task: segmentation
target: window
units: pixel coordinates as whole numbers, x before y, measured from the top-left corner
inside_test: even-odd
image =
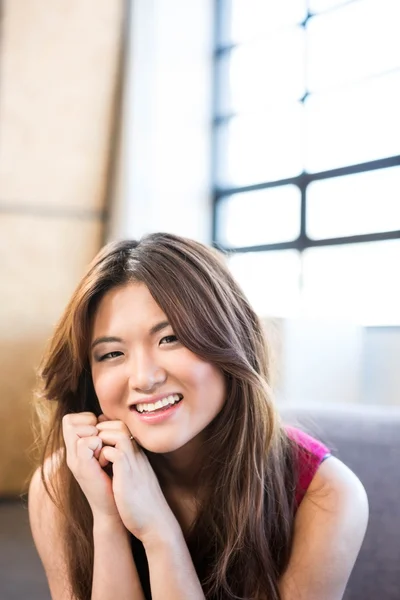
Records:
[[[364,324],[400,324],[400,49],[400,4],[398,0],[216,0],[217,20],[217,41],[215,53],[214,178],[214,244],[229,253],[232,270],[261,316],[323,315],[350,318]]]

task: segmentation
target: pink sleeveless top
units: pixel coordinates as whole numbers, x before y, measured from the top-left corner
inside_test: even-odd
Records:
[[[289,437],[297,443],[299,449],[298,454],[298,480],[296,489],[295,508],[299,506],[306,493],[309,486],[318,468],[323,461],[331,455],[330,451],[328,447],[304,432],[292,426],[285,427]]]

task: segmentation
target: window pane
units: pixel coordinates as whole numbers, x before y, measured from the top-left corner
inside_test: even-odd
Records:
[[[217,240],[228,247],[241,247],[288,241],[298,238],[300,231],[300,210],[301,196],[299,188],[292,185],[245,193],[239,193],[220,200],[218,204],[218,213],[217,217],[218,229]]]
[[[352,244],[320,248],[312,248],[305,251],[303,257],[303,291],[302,295],[303,313],[312,316],[342,317],[365,325],[376,324],[400,324],[400,279],[397,275],[398,267],[400,263],[400,240],[381,242],[371,242],[367,244]]]
[[[312,91],[367,77],[400,67],[400,4],[399,0],[365,0],[348,4],[340,10],[310,19],[307,24],[307,46],[308,52],[307,79],[308,89]],[[370,42],[379,39],[379,43]]]
[[[219,127],[218,136],[218,184],[223,186],[252,184],[284,178],[298,175],[303,170],[302,146],[303,108],[302,103],[294,103],[270,108],[266,114],[239,117],[232,119],[226,124]]]
[[[222,94],[223,104],[219,108],[219,113],[242,112],[254,110],[264,110],[266,105],[270,104],[278,98],[282,98],[287,101],[300,99],[305,94],[304,69],[304,43],[305,33],[303,28],[292,28],[276,36],[272,36],[266,41],[239,46],[231,51],[228,56],[223,57],[220,72],[224,69],[228,70],[223,76]]]
[[[308,126],[306,167],[309,172],[314,172],[386,157],[400,153],[400,120],[399,116],[400,96],[400,71],[389,76],[379,77],[342,92],[312,95],[305,101],[306,115]]]
[[[400,230],[400,168],[396,167],[314,182],[307,189],[307,233],[309,237],[316,239],[339,237],[387,231]]]
[[[277,252],[263,252],[240,254],[233,255],[229,260],[230,269],[244,291],[255,310],[261,317],[272,316],[290,316],[298,310],[300,269],[300,258],[298,252],[293,250],[286,250]]]
[[[283,27],[300,23],[305,19],[307,14],[306,5],[306,0],[285,0],[285,2],[278,2],[275,0],[225,0],[224,5],[225,31],[223,35],[222,43],[228,44],[234,42],[240,42],[257,38],[262,37],[269,32]]]

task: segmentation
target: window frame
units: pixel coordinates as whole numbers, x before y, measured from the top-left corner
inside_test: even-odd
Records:
[[[235,116],[234,114],[220,115],[216,112],[219,102],[218,62],[240,44],[233,44],[225,45],[221,44],[223,25],[227,17],[226,10],[226,0],[215,0],[215,18],[213,72],[213,108],[212,143],[212,244],[223,252],[234,253],[260,252],[293,249],[297,250],[301,253],[308,248],[400,239],[400,229],[381,232],[373,232],[366,234],[318,239],[313,239],[308,236],[306,227],[307,217],[307,187],[315,181],[325,180],[343,176],[400,166],[400,154],[362,163],[348,165],[338,168],[311,173],[304,171],[297,176],[289,178],[243,186],[222,187],[217,184],[216,172],[218,161],[218,149],[217,142],[218,128]],[[227,246],[218,239],[218,206],[222,199],[237,193],[243,193],[283,186],[293,183],[300,191],[301,196],[300,213],[300,229],[299,236],[293,240],[279,243],[261,244],[249,246]],[[308,20],[314,16],[309,10],[307,16],[300,26],[305,28]],[[303,104],[309,95],[307,91],[301,100]]]

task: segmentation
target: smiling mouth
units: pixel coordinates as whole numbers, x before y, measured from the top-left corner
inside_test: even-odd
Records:
[[[181,394],[173,394],[153,403],[139,403],[130,408],[142,414],[158,413],[169,409],[182,401],[183,397]]]

